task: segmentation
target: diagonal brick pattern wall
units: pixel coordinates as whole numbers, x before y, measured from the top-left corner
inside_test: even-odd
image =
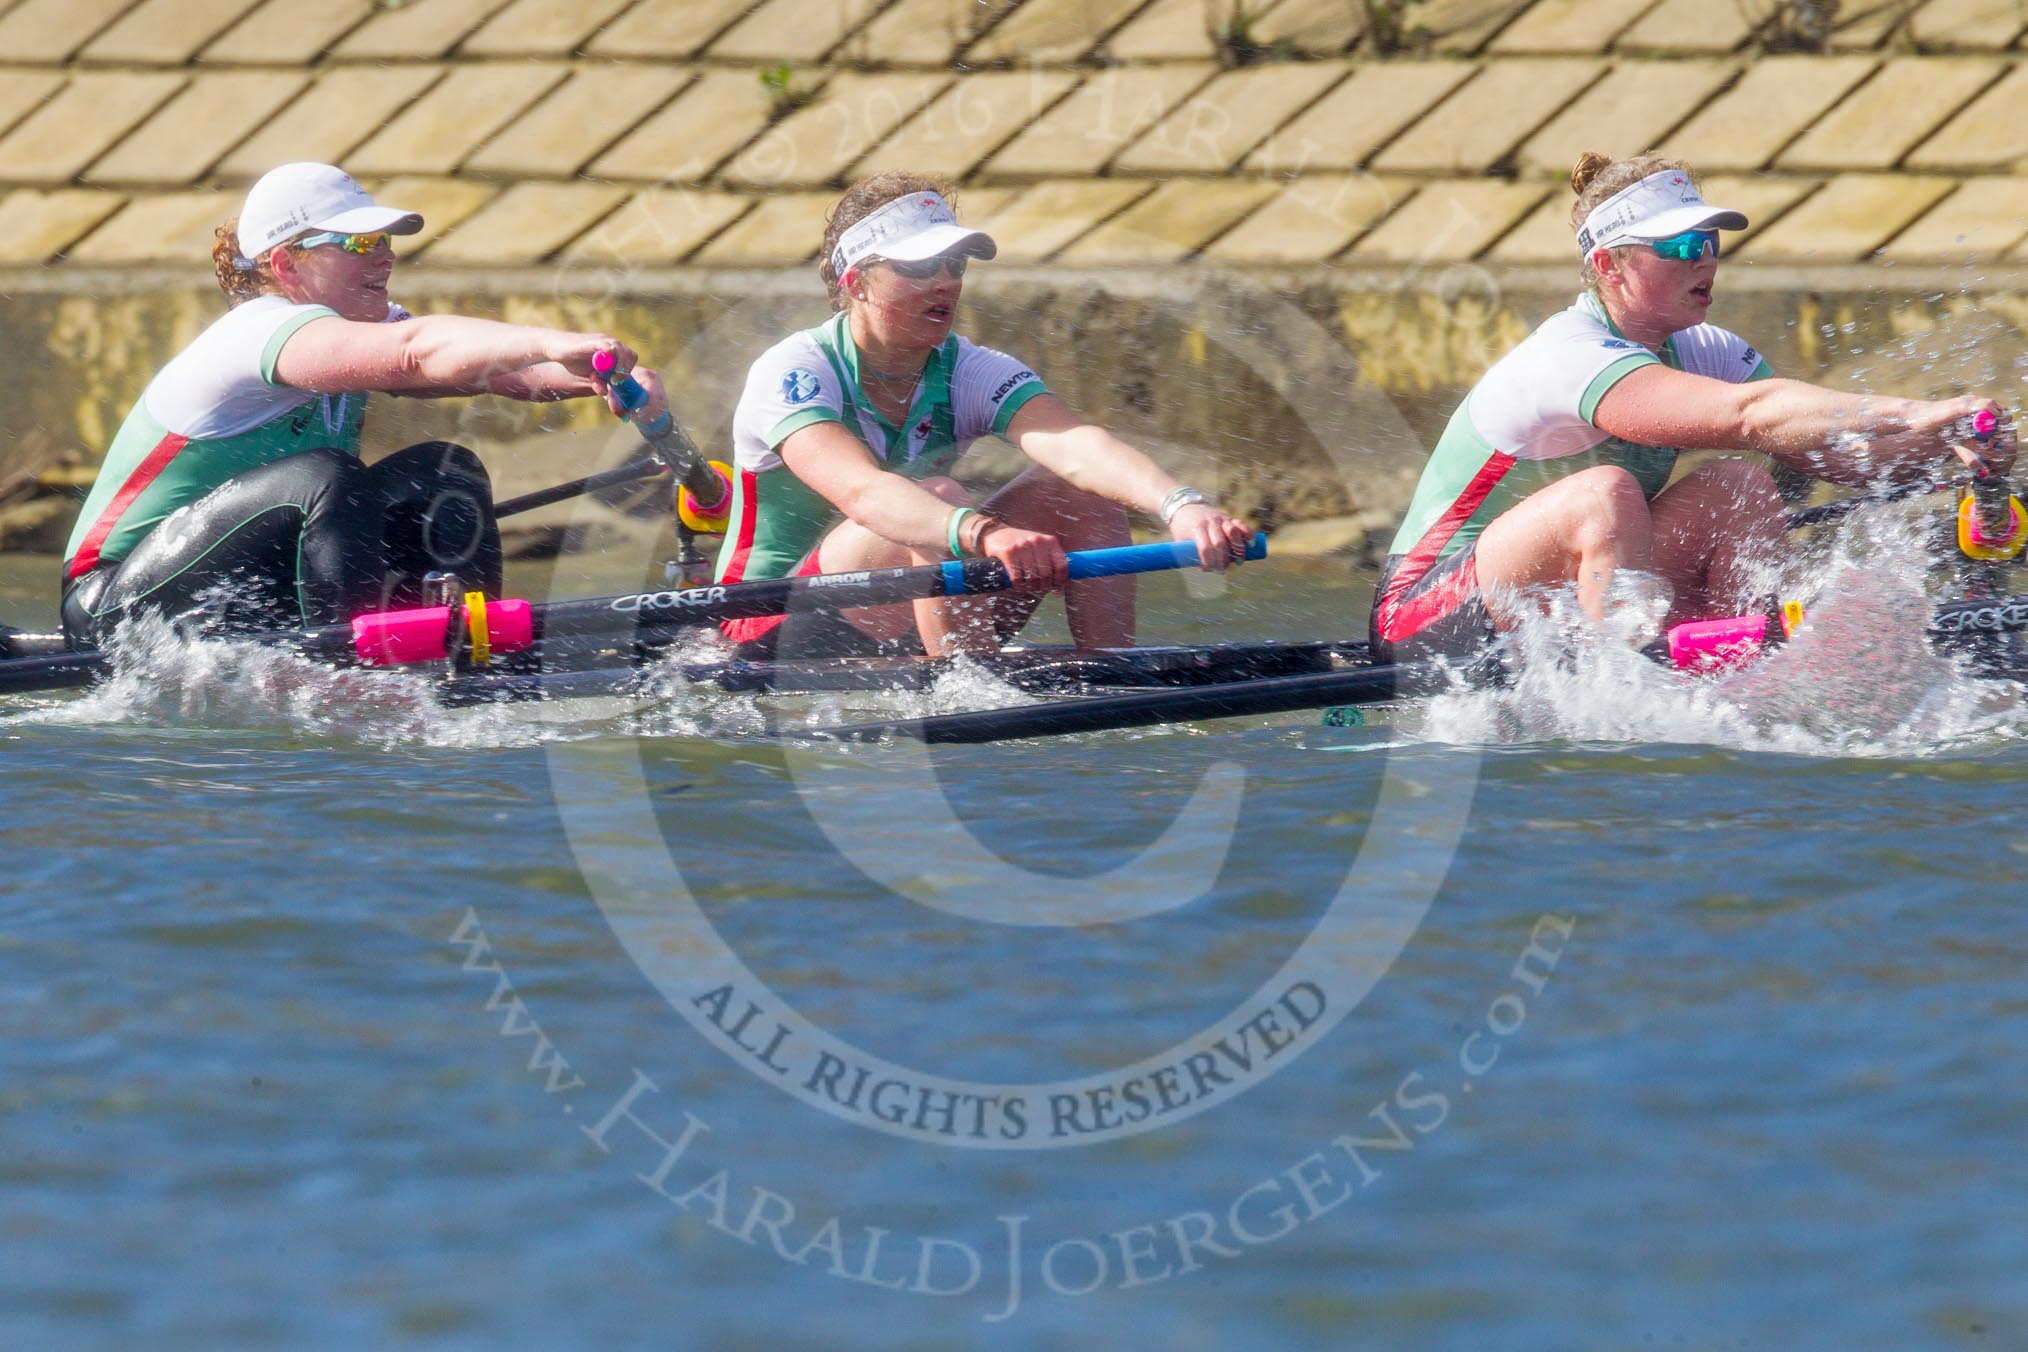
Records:
[[[2028,188],[2014,176],[2028,156],[2028,5],[2018,0],[1845,0],[1816,52],[1775,55],[1795,7],[1780,0],[1426,0],[1407,9],[1400,50],[1384,51],[1360,0],[318,0],[0,0],[0,265],[189,265],[254,175],[287,158],[331,159],[431,219],[405,251],[444,269],[543,264],[780,268],[809,261],[828,197],[853,176],[901,164],[956,176],[965,216],[1004,235],[1010,259],[1070,265],[1397,266],[1405,260],[1525,265],[1572,259],[1561,178],[1580,149],[1682,153],[1756,216],[1743,257],[1784,264],[2028,259]]]

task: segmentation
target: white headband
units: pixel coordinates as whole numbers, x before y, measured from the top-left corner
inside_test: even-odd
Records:
[[[847,229],[831,255],[832,277],[839,279],[871,255],[899,261],[917,261],[948,253],[962,246],[973,255],[988,260],[996,255],[997,245],[985,232],[960,226],[945,200],[936,192],[918,192],[888,202]]]
[[[1668,169],[1650,175],[1610,197],[1590,212],[1576,234],[1581,255],[1587,257],[1595,250],[1627,243],[1667,239],[1690,230],[1719,228],[1736,230],[1746,228],[1749,220],[1739,212],[1707,205],[1685,171]]]

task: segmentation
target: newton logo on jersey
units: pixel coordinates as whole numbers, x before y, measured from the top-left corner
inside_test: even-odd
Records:
[[[790,371],[783,377],[781,388],[784,399],[792,405],[805,404],[816,398],[823,388],[819,377],[809,370],[798,368]]]

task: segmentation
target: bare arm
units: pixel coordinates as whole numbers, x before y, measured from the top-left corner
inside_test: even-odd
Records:
[[[561,365],[552,362],[502,374],[464,387],[440,386],[412,388],[387,392],[410,398],[436,398],[491,394],[526,402],[548,402],[603,394],[603,386],[594,377],[577,375]]]
[[[952,506],[915,482],[883,468],[865,444],[841,423],[826,421],[800,428],[780,443],[779,452],[790,471],[844,513],[848,518],[879,536],[916,549],[942,554],[946,549],[946,527]]]
[[[1077,488],[1157,518],[1166,496],[1181,485],[1141,452],[1105,429],[1084,419],[1054,395],[1044,393],[1029,400],[1009,421],[1008,435],[1028,456]],[[1197,542],[1202,566],[1218,569],[1242,553],[1253,532],[1250,526],[1207,505],[1191,505],[1178,510],[1167,525],[1174,539]]]
[[[1973,396],[1933,401],[1841,392],[1790,379],[1773,379],[1737,384],[1651,365],[1622,378],[1600,400],[1592,420],[1600,429],[1628,441],[1648,445],[1760,451],[1815,477],[1855,485],[1936,473],[1952,452],[1954,439],[1968,438],[1970,418],[1982,409],[2000,410],[1990,399]],[[1985,461],[2001,469],[2014,459],[2014,430],[2006,418]]]
[[[591,356],[602,348],[616,351],[624,368],[636,365],[635,353],[607,335],[566,332],[458,316],[430,315],[393,323],[358,323],[333,316],[310,321],[289,337],[276,361],[276,379],[291,387],[323,393],[370,391],[472,393],[493,392],[493,381],[508,379],[520,397],[572,397],[581,381],[591,386],[587,393],[603,393],[603,383],[592,381]],[[570,382],[550,383],[558,369]]]
[[[946,557],[952,505],[915,482],[882,468],[863,442],[840,423],[820,422],[795,431],[778,448],[787,467],[856,523],[877,534],[932,558]],[[1067,582],[1067,557],[1055,536],[1000,523],[976,537],[977,551],[1002,563],[1019,586],[1039,590],[1055,589]]]
[[[1079,489],[1105,498],[1151,517],[1157,513],[1164,497],[1178,486],[1177,481],[1139,451],[1104,428],[1081,417],[1055,395],[1044,393],[1032,398],[1012,417],[1007,437],[1029,457]]]

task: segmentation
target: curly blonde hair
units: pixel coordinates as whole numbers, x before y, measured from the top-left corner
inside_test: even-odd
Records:
[[[268,256],[264,256],[250,267],[245,267],[237,236],[238,220],[235,216],[216,228],[212,259],[218,284],[233,307],[263,295],[279,293],[280,289]]]

